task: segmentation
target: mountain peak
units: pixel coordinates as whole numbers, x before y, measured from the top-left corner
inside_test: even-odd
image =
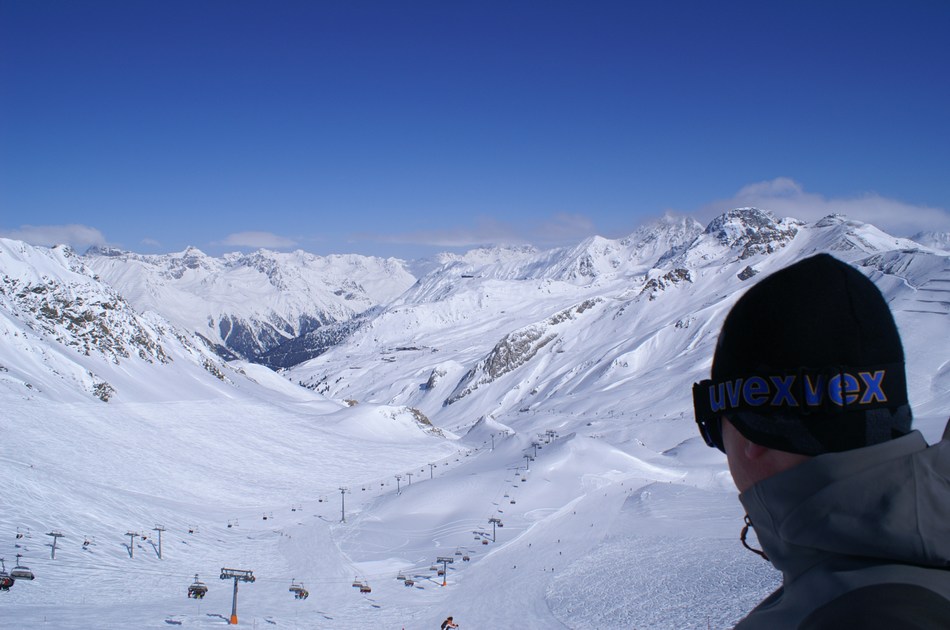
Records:
[[[784,246],[794,238],[803,223],[794,219],[778,219],[769,211],[751,207],[731,209],[710,222],[704,233],[716,238],[719,243],[731,249],[739,249],[739,258],[744,259],[760,253],[771,253]]]

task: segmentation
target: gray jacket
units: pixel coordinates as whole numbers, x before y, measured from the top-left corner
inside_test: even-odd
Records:
[[[783,573],[783,586],[767,598],[736,626],[740,630],[795,628],[869,627],[908,628],[950,628],[950,423],[941,442],[929,447],[918,431],[888,442],[847,452],[822,455],[756,484],[740,495],[760,543],[772,564]]]

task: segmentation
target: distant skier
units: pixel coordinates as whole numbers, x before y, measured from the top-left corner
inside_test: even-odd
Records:
[[[441,626],[441,630],[446,630],[451,629],[458,628],[458,625],[453,621],[453,617],[449,616],[446,620],[442,622]]]

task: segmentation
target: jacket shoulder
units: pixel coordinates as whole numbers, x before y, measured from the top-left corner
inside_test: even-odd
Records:
[[[950,629],[950,600],[926,587],[910,584],[891,584],[866,586],[846,593],[820,607],[807,616],[798,630],[839,630],[843,627],[853,627],[868,630],[891,630],[895,628],[914,630]]]

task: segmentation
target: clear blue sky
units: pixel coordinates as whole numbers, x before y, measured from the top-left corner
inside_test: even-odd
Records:
[[[889,2],[634,2],[342,0],[338,1],[0,0],[0,234],[37,242],[68,240],[79,248],[98,241],[145,253],[178,251],[191,244],[213,254],[262,246],[278,249],[299,248],[321,254],[346,252],[412,257],[491,242],[531,242],[543,248],[595,234],[616,238],[669,210],[706,219],[730,206],[752,203],[806,219],[837,210],[905,235],[922,228],[950,231],[950,7],[946,0]]]

